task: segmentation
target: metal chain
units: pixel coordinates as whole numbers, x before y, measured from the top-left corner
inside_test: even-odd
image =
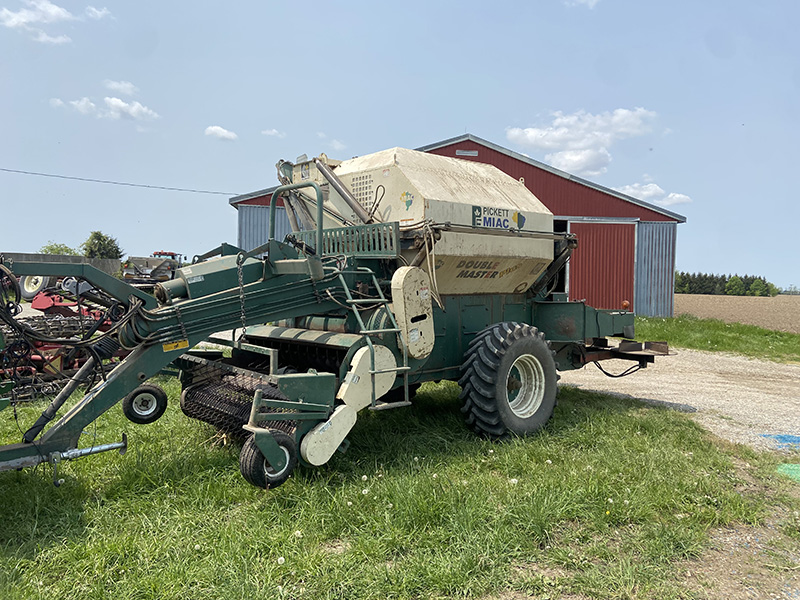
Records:
[[[188,342],[188,337],[187,333],[180,309],[179,305],[175,305],[174,307],[178,320],[182,335],[182,339],[187,340]]]

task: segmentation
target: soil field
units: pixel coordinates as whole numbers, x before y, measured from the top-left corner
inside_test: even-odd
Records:
[[[775,297],[755,297],[712,295],[675,294],[675,316],[687,314],[702,318],[712,318],[727,322],[753,325],[768,329],[800,334],[800,295],[779,295]]]

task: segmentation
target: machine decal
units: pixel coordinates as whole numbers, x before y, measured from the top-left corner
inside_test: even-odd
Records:
[[[404,203],[407,211],[408,211],[412,204],[414,199],[414,197],[411,193],[407,192],[404,192],[400,197],[402,202]]]
[[[459,271],[455,278],[460,279],[468,278],[477,279],[499,279],[514,272],[520,268],[520,264],[516,264],[500,270],[501,261],[488,261],[460,260],[456,266]]]
[[[162,344],[163,353],[174,351],[180,349],[185,349],[189,347],[188,340],[180,340],[175,342],[167,343]]]
[[[472,205],[472,227],[484,227],[498,229],[510,229],[515,228],[522,229],[526,220],[525,216],[521,212],[508,209],[489,207],[484,207]]]

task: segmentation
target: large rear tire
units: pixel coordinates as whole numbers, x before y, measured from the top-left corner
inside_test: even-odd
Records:
[[[543,334],[533,326],[512,322],[503,322],[486,328],[476,336],[467,349],[459,383],[462,387],[461,398],[464,402],[462,409],[468,425],[478,434],[495,439],[504,438],[510,434],[527,435],[537,432],[549,421],[556,403],[558,377],[553,353]]]

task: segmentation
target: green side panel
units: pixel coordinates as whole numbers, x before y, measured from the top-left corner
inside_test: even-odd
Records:
[[[276,377],[280,391],[293,401],[324,405],[332,409],[336,391],[336,378],[334,374],[328,373],[299,373],[283,375]]]
[[[634,317],[632,313],[615,311],[598,310],[588,306],[581,302],[535,302],[533,312],[533,325],[540,329],[550,341],[559,341],[583,343],[587,339],[599,337],[623,337],[625,327],[633,327]]]

